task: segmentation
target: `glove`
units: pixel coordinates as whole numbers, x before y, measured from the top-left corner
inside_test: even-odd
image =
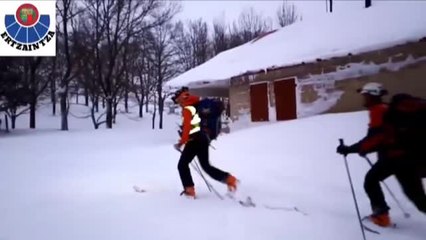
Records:
[[[177,144],[174,144],[174,147],[177,151],[182,152],[181,147],[183,146],[179,143],[175,143]]]
[[[337,148],[336,152],[343,155],[348,155],[349,153],[353,153],[354,151],[352,147],[350,146],[343,145],[339,145]]]
[[[365,156],[369,153],[365,152],[358,152],[359,156],[364,157],[362,158],[367,157]]]

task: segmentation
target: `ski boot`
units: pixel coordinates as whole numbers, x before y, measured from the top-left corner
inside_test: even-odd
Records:
[[[189,198],[195,199],[196,198],[195,189],[194,187],[185,187],[185,190],[181,192],[180,196],[181,195],[185,195],[188,199]]]
[[[237,186],[238,180],[234,176],[230,175],[225,179],[225,182],[227,185],[229,191],[231,192],[235,192],[237,190]]]
[[[386,209],[375,209],[371,215],[369,216],[369,220],[375,224],[381,227],[388,227],[392,226],[391,220],[389,215],[388,208]]]

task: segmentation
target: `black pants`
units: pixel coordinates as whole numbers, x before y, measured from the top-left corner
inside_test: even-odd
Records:
[[[426,213],[426,195],[423,187],[422,180],[416,173],[416,168],[414,164],[410,164],[407,160],[392,160],[384,159],[376,162],[368,172],[365,177],[364,188],[370,200],[373,212],[385,212],[389,210],[389,208],[387,204],[382,190],[379,182],[394,174],[405,194],[414,204],[422,212]]]
[[[206,135],[202,133],[197,133],[190,137],[193,139],[189,141],[185,146],[182,152],[178,165],[178,169],[182,184],[184,188],[194,186],[194,185],[190,170],[189,165],[196,155],[198,157],[200,164],[202,168],[209,176],[218,181],[223,182],[225,181],[229,174],[225,172],[210,165],[209,160],[209,141]]]

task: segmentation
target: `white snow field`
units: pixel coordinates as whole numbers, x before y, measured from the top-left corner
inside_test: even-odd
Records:
[[[179,154],[171,147],[177,140],[175,124],[181,119],[175,115],[165,115],[165,130],[151,130],[151,120],[149,116],[139,121],[134,121],[137,111],[127,115],[120,114],[113,130],[104,129],[94,130],[89,119],[78,119],[70,117],[70,132],[59,132],[60,117],[51,116],[49,106],[45,105],[39,109],[37,117],[39,129],[28,131],[28,115],[18,118],[17,130],[9,134],[0,134],[0,240],[139,240],[143,239],[192,240],[208,239],[275,240],[358,240],[362,237],[342,156],[334,153],[340,136],[350,144],[365,134],[367,123],[366,112],[325,115],[284,122],[264,124],[243,129],[222,136],[213,144],[216,150],[211,150],[211,164],[235,174],[241,181],[239,195],[250,195],[256,204],[255,208],[243,207],[229,199],[221,200],[207,190],[202,178],[192,171],[199,199],[193,200],[178,196],[182,189],[177,170]],[[366,232],[368,240],[380,239],[393,240],[424,240],[426,235],[426,216],[416,210],[402,193],[393,176],[386,181],[412,217],[407,220],[386,191],[393,219],[398,225],[398,229],[379,229],[381,236]],[[359,156],[348,156],[349,164],[362,216],[370,213],[369,203],[361,185],[368,166]],[[279,208],[296,207],[308,215],[293,211],[266,209],[264,205]],[[226,193],[226,186],[208,179],[220,193]],[[133,189],[134,184],[148,191],[144,193],[136,193]],[[83,108],[72,106],[73,113],[83,115]]]

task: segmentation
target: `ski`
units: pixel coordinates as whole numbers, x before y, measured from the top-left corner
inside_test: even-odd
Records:
[[[241,198],[237,199],[234,193],[228,192],[226,195],[228,198],[233,200],[239,203],[241,206],[246,207],[257,207],[256,203],[254,202],[252,197],[250,196],[244,197],[246,198]],[[269,210],[278,210],[290,212],[296,212],[301,214],[305,216],[309,215],[298,208],[296,207],[276,207],[264,204],[263,203],[262,207]]]
[[[365,230],[372,233],[380,235],[380,232],[379,232],[368,227],[363,223],[362,224],[362,225],[364,229]]]
[[[133,186],[134,191],[138,193],[144,193],[147,191],[145,189],[139,188],[141,187],[134,185],[136,186]]]
[[[250,196],[247,196],[246,199],[242,200],[243,199],[237,199],[234,193],[228,191],[225,195],[230,199],[237,202],[240,205],[244,207],[256,207],[256,204],[255,204]]]
[[[245,200],[239,200],[238,203],[243,206],[246,207],[256,207],[256,204],[252,201],[251,197],[247,197]]]
[[[275,210],[279,210],[291,212],[291,211],[299,213],[305,216],[309,215],[307,213],[302,211],[296,207],[275,207],[267,205],[263,205],[266,209]]]

